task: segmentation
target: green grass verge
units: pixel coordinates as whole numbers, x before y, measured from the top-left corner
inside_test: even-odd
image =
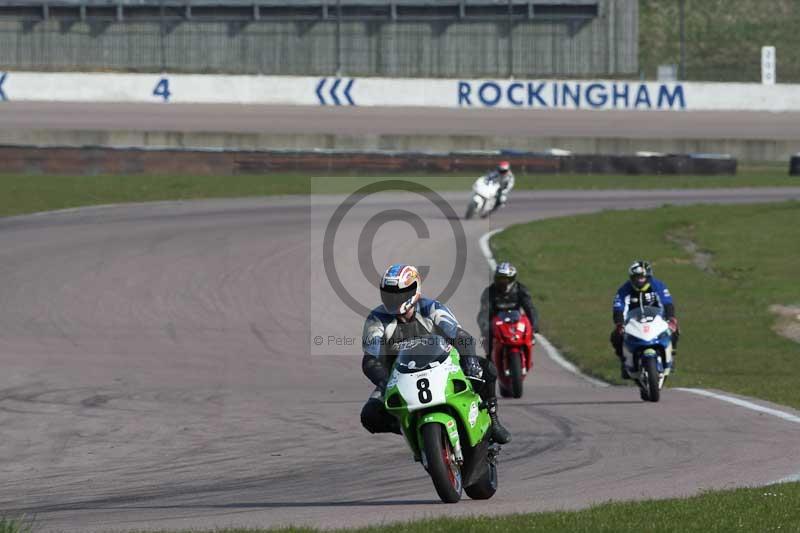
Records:
[[[761,46],[775,45],[777,57],[777,80],[782,83],[800,83],[800,56],[790,51],[800,49],[800,38],[796,26],[798,3],[794,0],[685,0],[686,56],[686,71],[688,80],[761,82]],[[639,4],[639,66],[648,79],[655,79],[658,64],[678,64],[680,59],[679,1],[641,0]]]
[[[764,487],[706,493],[690,498],[602,504],[582,511],[523,514],[491,517],[441,518],[383,525],[357,529],[336,530],[351,533],[441,533],[449,532],[502,533],[530,532],[557,533],[698,533],[767,532],[799,531],[800,521],[800,483],[786,483]],[[256,533],[261,532],[308,533],[320,531],[312,528],[284,528],[280,529],[218,529],[214,533]]]
[[[541,314],[544,333],[583,371],[611,382],[619,382],[618,365],[609,344],[612,298],[619,285],[626,280],[627,266],[637,257],[652,261],[656,276],[664,280],[674,295],[682,332],[677,373],[671,379],[670,385],[718,388],[800,408],[800,387],[796,386],[800,369],[800,345],[772,331],[778,318],[769,311],[770,305],[800,305],[798,262],[800,255],[800,202],[774,204],[721,206],[665,207],[644,211],[624,211],[546,220],[512,227],[491,240],[497,260],[512,260],[519,268],[522,280],[530,286]],[[683,248],[686,242],[695,243],[700,251],[711,254],[708,272],[695,265],[696,256]]]
[[[34,530],[32,521],[25,519],[13,519],[0,516],[0,533],[32,533]]]
[[[311,180],[308,175],[213,176],[24,176],[0,174],[0,216],[20,214],[88,205],[186,199],[257,196],[318,193],[348,193],[379,178],[339,177],[323,180]],[[748,187],[771,186],[800,186],[800,179],[789,177],[784,166],[743,167],[737,176],[616,176],[594,175],[539,175],[519,176],[517,188],[533,190],[560,189],[604,189],[627,188],[639,189]],[[469,190],[476,176],[391,177],[421,182],[437,190]]]

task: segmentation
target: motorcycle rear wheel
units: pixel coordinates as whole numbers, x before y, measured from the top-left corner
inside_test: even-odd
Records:
[[[437,493],[444,503],[455,503],[460,500],[462,491],[462,481],[460,467],[455,461],[450,442],[443,430],[443,425],[436,423],[427,423],[422,428],[422,436],[424,449],[427,460],[428,472],[432,480]]]
[[[470,498],[476,500],[483,500],[490,499],[496,492],[498,484],[497,469],[496,464],[490,463],[486,472],[476,484],[464,488],[465,491]]]

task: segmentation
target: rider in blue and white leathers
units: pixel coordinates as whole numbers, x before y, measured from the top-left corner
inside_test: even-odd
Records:
[[[376,307],[367,318],[364,325],[362,343],[363,350],[362,369],[364,373],[376,387],[362,410],[361,417],[362,425],[372,433],[399,432],[399,426],[395,418],[386,411],[383,397],[391,368],[404,341],[433,334],[442,336],[459,351],[461,368],[467,376],[482,379],[483,383],[473,382],[476,390],[484,401],[492,421],[492,438],[501,445],[510,441],[511,435],[498,420],[495,387],[497,372],[495,365],[488,359],[476,355],[476,340],[461,327],[452,312],[441,302],[421,296],[421,278],[416,268],[410,265],[397,264],[389,267],[381,279],[381,297],[383,305]]]
[[[672,335],[672,346],[673,370],[679,335],[679,330],[672,295],[664,282],[653,277],[651,263],[641,260],[637,260],[629,268],[629,279],[617,291],[614,298],[612,308],[612,316],[615,326],[610,337],[610,341],[621,364],[621,377],[626,380],[628,376],[625,369],[622,349],[624,334],[624,321],[629,309],[633,307],[646,306],[660,307],[663,311],[663,317],[668,322]]]

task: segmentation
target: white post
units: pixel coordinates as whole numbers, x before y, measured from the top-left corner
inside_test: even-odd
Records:
[[[761,62],[762,84],[769,85],[774,85],[776,82],[776,54],[774,46],[763,46],[761,52]]]

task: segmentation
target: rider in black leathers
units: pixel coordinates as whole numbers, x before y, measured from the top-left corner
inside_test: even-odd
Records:
[[[511,263],[504,262],[498,264],[495,270],[494,283],[485,288],[481,296],[479,313],[477,319],[487,355],[491,354],[492,337],[491,322],[492,318],[498,311],[522,309],[530,320],[535,332],[539,332],[539,321],[538,312],[533,304],[530,292],[524,284],[516,280],[517,270]]]

